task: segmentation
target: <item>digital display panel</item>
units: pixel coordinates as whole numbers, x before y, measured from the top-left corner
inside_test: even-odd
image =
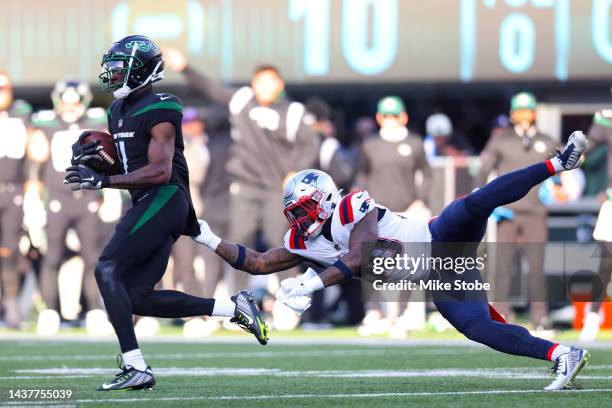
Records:
[[[114,39],[133,33],[148,35],[161,46],[167,45],[179,48],[186,52],[191,64],[213,77],[232,82],[247,81],[256,65],[267,62],[277,65],[289,82],[371,82],[527,80],[568,80],[612,78],[612,38],[610,26],[612,0],[258,0],[184,0],[162,1],[137,0],[77,1],[3,0],[0,16],[0,68],[9,71],[17,84],[46,84],[70,76],[96,81],[101,55]],[[169,73],[170,80],[178,80],[178,76]]]

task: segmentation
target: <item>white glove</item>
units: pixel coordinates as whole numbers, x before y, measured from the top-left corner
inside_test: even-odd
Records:
[[[212,250],[215,251],[222,239],[220,238],[212,232],[208,224],[205,220],[197,219],[200,226],[200,234],[191,238],[198,243],[206,246]]]
[[[276,295],[277,299],[286,306],[293,310],[296,314],[300,315],[311,306],[311,298],[308,296],[304,296],[288,297],[288,293],[297,285],[299,285],[299,280],[296,278],[289,278],[282,281],[279,290]]]
[[[297,280],[299,284],[292,284],[291,289],[288,293],[286,297],[308,296],[315,291],[319,290],[324,288],[324,284],[318,274],[315,271],[314,275],[308,272],[303,277]]]

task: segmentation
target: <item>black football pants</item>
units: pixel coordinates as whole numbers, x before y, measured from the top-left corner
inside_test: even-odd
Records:
[[[214,300],[192,296],[178,291],[164,290],[155,291],[154,287],[162,277],[166,269],[172,246],[183,231],[188,220],[189,204],[186,193],[176,185],[166,185],[151,188],[140,194],[134,201],[134,205],[123,217],[117,226],[115,233],[103,251],[96,269],[96,279],[110,320],[118,337],[122,353],[138,348],[132,321],[132,314],[168,318],[209,315],[213,312]]]

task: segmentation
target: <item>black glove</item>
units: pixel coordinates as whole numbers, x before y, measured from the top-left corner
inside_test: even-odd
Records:
[[[73,183],[76,184],[70,187],[74,191],[83,189],[92,190],[98,190],[109,186],[110,182],[109,177],[104,175],[99,174],[89,167],[83,164],[72,166],[65,170],[69,172],[64,179],[64,184],[69,184]]]
[[[81,141],[91,133],[88,131],[84,131],[79,137],[79,138],[72,146],[72,153],[71,164],[74,165],[83,164],[87,164],[91,160],[95,160],[100,162],[104,161],[98,152],[102,150],[102,147],[99,140],[95,140],[83,145]]]

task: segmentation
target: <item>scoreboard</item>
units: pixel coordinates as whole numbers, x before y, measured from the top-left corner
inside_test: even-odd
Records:
[[[8,70],[18,84],[47,84],[70,75],[94,81],[98,75],[101,55],[113,40],[128,34],[145,34],[160,44],[177,47],[185,51],[191,63],[214,77],[233,82],[246,81],[257,64],[268,63],[277,64],[289,82],[371,82],[529,80],[549,80],[612,79],[612,0],[183,0],[161,1],[139,0],[57,0],[43,2],[39,0],[2,0],[0,19],[0,69]],[[171,80],[178,80],[177,76],[169,75]]]

